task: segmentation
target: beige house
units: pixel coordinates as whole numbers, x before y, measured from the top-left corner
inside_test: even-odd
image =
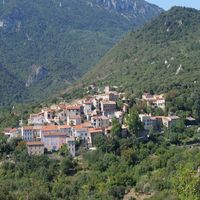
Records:
[[[163,126],[168,127],[166,128],[170,128],[176,124],[178,120],[179,120],[181,119],[177,116],[170,116],[168,117],[163,117],[162,122],[163,122]]]
[[[44,153],[44,144],[40,141],[35,141],[31,142],[27,142],[28,154],[31,155],[43,155]]]
[[[73,126],[80,125],[82,123],[82,119],[80,115],[75,115],[73,116],[68,116],[67,119],[67,124],[71,126],[72,124]]]
[[[67,106],[65,112],[66,110],[66,115],[69,116],[74,116],[79,115],[80,117],[83,113],[83,106],[81,105],[70,105],[72,106]]]
[[[107,98],[105,99],[111,101],[116,101],[119,97],[119,96],[118,92],[114,91],[111,91],[111,90],[110,86],[106,86],[104,90],[105,93]]]
[[[109,127],[110,124],[109,119],[108,117],[104,116],[93,116],[91,119],[91,125],[95,128],[105,128]]]
[[[148,93],[146,93],[142,95],[142,100],[146,102],[148,106],[150,106],[160,108],[164,110],[165,108],[165,98],[163,94],[159,95],[152,95]]]

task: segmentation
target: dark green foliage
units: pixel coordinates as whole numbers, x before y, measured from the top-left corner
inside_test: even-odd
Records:
[[[122,137],[121,132],[122,132],[122,128],[120,123],[119,122],[116,118],[113,118],[112,121],[112,127],[111,131],[112,137],[117,137],[115,138]]]
[[[62,157],[58,160],[48,158],[48,155],[42,156],[29,156],[24,142],[17,140],[6,142],[6,138],[2,136],[0,138],[1,160],[0,171],[0,198],[13,200],[20,199],[50,199],[55,200],[59,199],[76,200],[94,200],[99,199],[110,200],[123,199],[124,194],[132,188],[139,193],[153,193],[152,200],[167,199],[177,200],[184,199],[194,200],[199,199],[199,175],[198,168],[200,165],[200,152],[198,147],[190,148],[188,147],[171,145],[169,141],[167,135],[158,136],[156,141],[150,139],[148,142],[143,142],[136,139],[133,135],[126,138],[122,138],[118,137],[118,142],[115,138],[102,136],[96,137],[98,144],[97,151],[87,152],[82,156],[77,159],[77,165],[70,157]],[[185,138],[179,138],[182,143],[187,135],[186,130],[184,130],[186,135]],[[178,131],[177,127],[174,131]],[[76,170],[78,164],[79,166]]]
[[[127,35],[128,36],[110,50],[106,56],[101,60],[98,65],[83,77],[82,82],[85,86],[86,85],[95,81],[96,85],[116,85],[120,87],[120,90],[140,96],[142,92],[167,93],[171,95],[170,105],[167,105],[167,111],[176,112],[179,110],[187,111],[189,115],[195,115],[195,117],[199,118],[199,97],[200,93],[199,86],[199,76],[200,72],[199,63],[199,56],[200,50],[199,46],[200,20],[200,12],[194,9],[186,8],[174,7],[151,22],[147,24],[142,28]]]
[[[61,163],[61,172],[66,175],[69,175],[71,170],[72,170],[73,166],[72,159],[68,157],[67,157],[63,159]]]
[[[9,128],[7,127],[14,128],[19,126],[19,121],[22,120],[23,120],[24,124],[27,123],[28,116],[32,113],[35,113],[39,111],[43,106],[47,106],[47,104],[15,104],[15,106],[7,106],[1,107],[0,105],[0,121],[1,119],[0,127],[0,131],[4,128]]]
[[[121,15],[121,13],[114,10],[109,11],[95,1],[91,0],[94,6],[92,8],[90,3],[84,0],[64,0],[60,1],[50,0],[36,0],[32,1],[26,0],[6,0],[4,3],[0,2],[0,22],[4,24],[0,29],[0,39],[1,43],[0,50],[0,95],[1,93],[0,105],[9,104],[12,102],[31,101],[46,99],[50,96],[58,94],[91,68],[127,31],[137,27],[154,16],[159,14],[162,10],[157,7],[152,5],[142,18],[140,12],[137,13],[138,19],[129,20]],[[38,74],[37,69],[42,69]]]
[[[63,156],[64,157],[65,157],[69,156],[69,151],[67,145],[63,145],[60,149],[59,151],[59,155]]]
[[[137,111],[133,109],[130,109],[128,114],[126,118],[126,122],[128,127],[128,129],[130,133],[130,134],[134,135],[138,137],[140,132],[143,130],[143,126],[141,120],[139,118]]]

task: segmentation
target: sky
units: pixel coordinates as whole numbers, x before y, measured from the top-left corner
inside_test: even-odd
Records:
[[[145,0],[148,2],[153,3],[166,10],[170,9],[173,6],[182,6],[195,8],[200,10],[200,0]]]

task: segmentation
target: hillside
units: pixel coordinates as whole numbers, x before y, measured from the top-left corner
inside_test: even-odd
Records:
[[[163,14],[137,31],[131,33],[119,43],[113,47],[94,69],[89,72],[82,80],[83,84],[87,85],[94,82],[99,85],[105,85],[107,84],[120,86],[122,90],[137,92],[151,91],[158,92],[167,92],[171,90],[184,91],[188,94],[197,92],[200,93],[198,88],[200,79],[199,55],[200,51],[200,12],[194,9],[177,7],[175,7]]]
[[[6,103],[10,104],[10,102],[30,101],[41,100],[59,91],[72,83],[85,73],[89,69],[122,37],[124,33],[139,26],[160,13],[161,9],[142,0],[130,0],[125,3],[122,0],[112,1],[113,5],[118,5],[109,7],[110,3],[106,4],[107,1],[89,0],[91,1],[79,0],[62,0],[58,1],[54,0],[37,0],[33,1],[23,0],[8,0],[0,3],[0,63],[7,72],[0,78],[0,82],[5,83],[0,85],[0,89],[3,93],[0,103],[1,105]]]

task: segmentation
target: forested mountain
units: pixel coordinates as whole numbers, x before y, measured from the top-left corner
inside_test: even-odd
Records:
[[[110,48],[128,31],[135,28],[149,20],[160,13],[161,9],[142,0],[133,0],[125,1],[119,0],[115,1],[81,0],[38,0],[33,1],[25,0],[3,0],[0,4],[0,63],[4,70],[0,72],[5,74],[0,77],[1,86],[0,84],[1,97],[0,104],[9,104],[14,101],[41,100],[71,84],[96,63],[105,53]]]
[[[82,83],[87,84],[95,82],[100,85],[103,85],[107,84],[120,86],[122,90],[134,92],[154,91],[155,92],[168,92],[172,90],[181,91],[187,93],[187,96],[192,95],[199,94],[200,72],[199,60],[200,46],[200,12],[194,9],[177,7],[175,7],[167,12],[162,14],[154,20],[135,32],[131,32],[126,38],[112,48],[106,56],[101,60],[99,64],[82,79]]]

